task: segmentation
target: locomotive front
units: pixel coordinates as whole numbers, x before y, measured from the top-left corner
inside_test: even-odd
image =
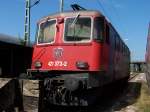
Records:
[[[100,74],[104,72],[106,68],[105,61],[106,56],[102,58],[103,52],[102,47],[103,49],[102,41],[103,43],[104,29],[104,18],[99,12],[93,11],[80,11],[76,12],[66,12],[46,17],[38,23],[37,40],[34,48],[32,60],[32,67],[28,71],[28,75],[29,75],[35,78],[44,78],[44,84],[46,101],[53,104],[62,105],[89,105],[87,93],[85,92],[94,87],[99,87],[101,82],[100,79]]]

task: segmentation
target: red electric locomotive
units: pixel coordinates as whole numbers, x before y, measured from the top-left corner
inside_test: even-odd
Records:
[[[89,105],[92,99],[90,93],[96,88],[101,87],[105,85],[122,79],[127,80],[129,76],[130,55],[130,51],[126,45],[121,39],[119,35],[113,27],[99,11],[79,10],[81,11],[64,12],[55,14],[45,17],[38,22],[37,40],[34,48],[32,60],[32,68],[28,70],[28,75],[37,78],[44,78],[44,100],[50,104],[63,105]]]

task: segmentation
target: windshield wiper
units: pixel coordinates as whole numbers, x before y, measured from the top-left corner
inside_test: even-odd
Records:
[[[76,40],[75,31],[75,25],[77,22],[79,18],[80,14],[79,12],[74,19],[70,26],[71,26],[72,29],[73,27],[73,36],[72,34],[73,37],[74,42]]]
[[[80,14],[79,12],[73,21],[71,25],[71,27],[75,27],[74,26],[77,22],[79,18]]]

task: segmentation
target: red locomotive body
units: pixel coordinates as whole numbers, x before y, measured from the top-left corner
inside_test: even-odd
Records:
[[[86,101],[85,94],[82,96],[76,95],[76,91],[81,90],[85,91],[95,87],[99,87],[105,85],[103,84],[108,84],[121,79],[128,79],[129,75],[130,51],[129,50],[113,27],[105,18],[100,12],[96,11],[77,11],[75,12],[65,12],[48,16],[44,18],[38,23],[37,42],[34,47],[33,55],[32,60],[32,68],[28,70],[28,74],[39,78],[46,78],[44,83],[45,88],[50,87],[49,90],[52,97],[47,99],[52,103],[61,105],[64,104],[74,105],[77,99],[80,105],[88,105],[90,102]],[[58,95],[60,91],[61,95],[64,92],[65,96],[69,96],[67,98],[59,95]],[[53,97],[55,96],[59,97],[59,99]],[[63,91],[69,91],[69,93],[65,92]]]

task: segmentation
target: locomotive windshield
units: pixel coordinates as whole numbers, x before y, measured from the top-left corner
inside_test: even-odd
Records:
[[[91,30],[92,32],[91,27],[91,18],[89,17],[84,17],[80,18],[80,17],[78,18],[67,18],[65,22],[65,27],[64,40],[66,41],[73,42],[75,41],[79,42],[86,41],[90,41],[91,35]],[[76,19],[77,19],[75,23],[74,20]]]
[[[38,34],[38,44],[46,43],[50,43],[54,41],[55,34],[56,30],[56,20],[49,20],[45,22],[40,24]]]

